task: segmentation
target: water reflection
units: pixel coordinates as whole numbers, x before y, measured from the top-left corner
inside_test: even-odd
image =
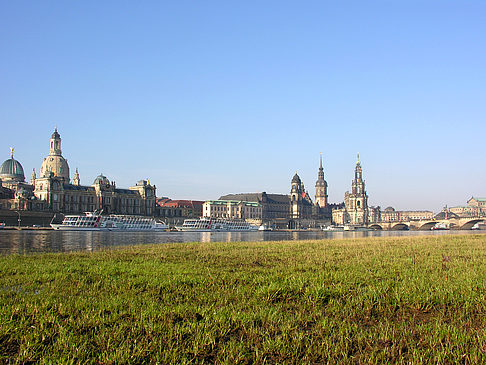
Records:
[[[99,249],[117,246],[125,246],[139,244],[156,244],[186,242],[220,242],[253,241],[298,240],[321,239],[332,239],[374,237],[454,234],[469,234],[486,233],[486,231],[377,231],[341,232],[305,231],[247,232],[99,232],[33,231],[23,230],[19,231],[3,230],[0,233],[0,254],[22,254],[40,252],[94,251]]]

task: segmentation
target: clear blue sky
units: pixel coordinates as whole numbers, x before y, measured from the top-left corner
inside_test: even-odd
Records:
[[[72,174],[78,166],[82,183],[89,185],[100,172],[124,188],[145,177],[157,185],[157,195],[193,199],[213,199],[227,193],[263,191],[288,194],[292,176],[297,171],[313,197],[320,151],[323,155],[330,202],[340,202],[353,177],[356,153],[360,153],[370,204],[405,209],[440,210],[442,206],[464,204],[470,196],[486,196],[485,142],[486,130],[486,1],[189,1],[0,1],[0,160],[8,159],[11,145],[29,180],[32,167],[39,171],[42,160],[48,153],[49,138],[56,124],[63,140],[63,155],[68,159]]]

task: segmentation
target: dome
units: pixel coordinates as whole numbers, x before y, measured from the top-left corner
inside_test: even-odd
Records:
[[[301,182],[300,178],[297,173],[295,173],[294,177],[292,179],[292,184],[299,184],[300,186]]]
[[[392,207],[390,206],[388,207],[383,211],[388,212],[392,212],[396,210]]]
[[[50,155],[44,159],[41,166],[40,175],[41,177],[45,177],[48,172],[52,172],[56,177],[60,177],[64,178],[68,183],[70,179],[69,176],[69,167],[67,162],[62,156],[58,155]]]
[[[101,174],[98,176],[97,176],[93,183],[93,185],[110,185],[110,180],[109,182],[108,178]]]
[[[18,161],[14,159],[12,154],[12,157],[4,162],[0,167],[0,178],[4,181],[12,180],[21,182],[25,181],[24,171],[22,165]]]

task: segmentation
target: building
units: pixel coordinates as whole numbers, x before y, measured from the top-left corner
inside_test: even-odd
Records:
[[[322,153],[320,159],[320,166],[318,172],[318,178],[315,185],[315,205],[322,210],[327,210],[328,206],[328,192],[327,194],[328,185],[324,178],[324,174],[322,160]]]
[[[456,215],[461,218],[478,217],[486,217],[486,198],[476,197],[471,197],[467,202],[466,206],[445,207],[442,212],[452,213]]]
[[[388,207],[383,211],[381,213],[381,217],[380,222],[386,223],[403,222],[409,221],[428,220],[434,218],[434,213],[431,211],[397,211],[392,207]]]
[[[34,188],[32,185],[25,182],[25,177],[23,168],[20,162],[14,159],[13,155],[14,149],[10,148],[10,158],[3,162],[0,168],[0,210],[10,210],[21,211],[30,210],[41,211],[45,209],[45,203],[36,199],[33,193]]]
[[[333,222],[336,224],[367,225],[369,223],[368,210],[368,198],[365,187],[365,182],[362,176],[362,169],[358,154],[355,170],[355,177],[352,183],[352,188],[351,192],[345,192],[345,208],[333,210],[332,215]]]
[[[203,217],[240,219],[255,223],[261,224],[262,220],[262,204],[255,202],[240,201],[230,200],[209,200],[203,203]]]
[[[188,200],[172,200],[166,197],[157,198],[156,203],[156,216],[163,218],[165,220],[171,220],[179,218],[184,219],[201,217],[203,214],[203,205],[204,201]]]
[[[290,218],[294,220],[297,219],[312,219],[315,215],[314,205],[309,195],[305,189],[304,185],[300,178],[296,172],[291,182],[290,203]]]
[[[223,200],[244,201],[258,203],[262,206],[262,220],[266,223],[276,219],[282,219],[287,220],[289,217],[289,213],[290,199],[289,195],[281,194],[268,194],[265,192],[260,193],[250,193],[230,194],[219,197],[219,200]]]
[[[52,134],[50,140],[48,157],[44,158],[40,170],[40,174],[37,178],[34,168],[31,178],[30,184],[25,183],[25,178],[22,166],[19,162],[13,159],[13,148],[11,152],[11,158],[3,163],[0,169],[0,178],[2,182],[1,197],[9,196],[9,199],[0,199],[1,209],[16,210],[37,210],[55,213],[74,214],[97,210],[106,213],[144,215],[153,216],[155,209],[155,197],[156,187],[147,180],[141,180],[131,187],[124,189],[117,188],[115,182],[111,182],[104,175],[100,174],[89,187],[80,184],[80,178],[77,168],[72,184],[70,180],[69,166],[67,160],[63,157],[61,147],[61,137],[56,128]]]

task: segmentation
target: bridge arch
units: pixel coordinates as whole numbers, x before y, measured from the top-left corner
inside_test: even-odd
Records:
[[[465,223],[461,226],[460,225],[459,229],[464,230],[468,230],[472,229],[473,226],[477,223],[481,222],[485,222],[486,221],[485,219],[481,219],[478,218],[474,219],[473,219]]]
[[[430,221],[432,222],[427,222],[422,225],[417,229],[421,230],[431,230],[433,226],[434,227],[438,222],[436,221]]]
[[[392,226],[391,225],[391,230],[397,230],[395,231],[402,230],[408,230],[409,228],[409,226],[407,224],[403,223],[398,223],[396,224]]]
[[[370,225],[369,228],[375,230],[383,230],[383,227],[380,225],[375,223],[375,224]]]

